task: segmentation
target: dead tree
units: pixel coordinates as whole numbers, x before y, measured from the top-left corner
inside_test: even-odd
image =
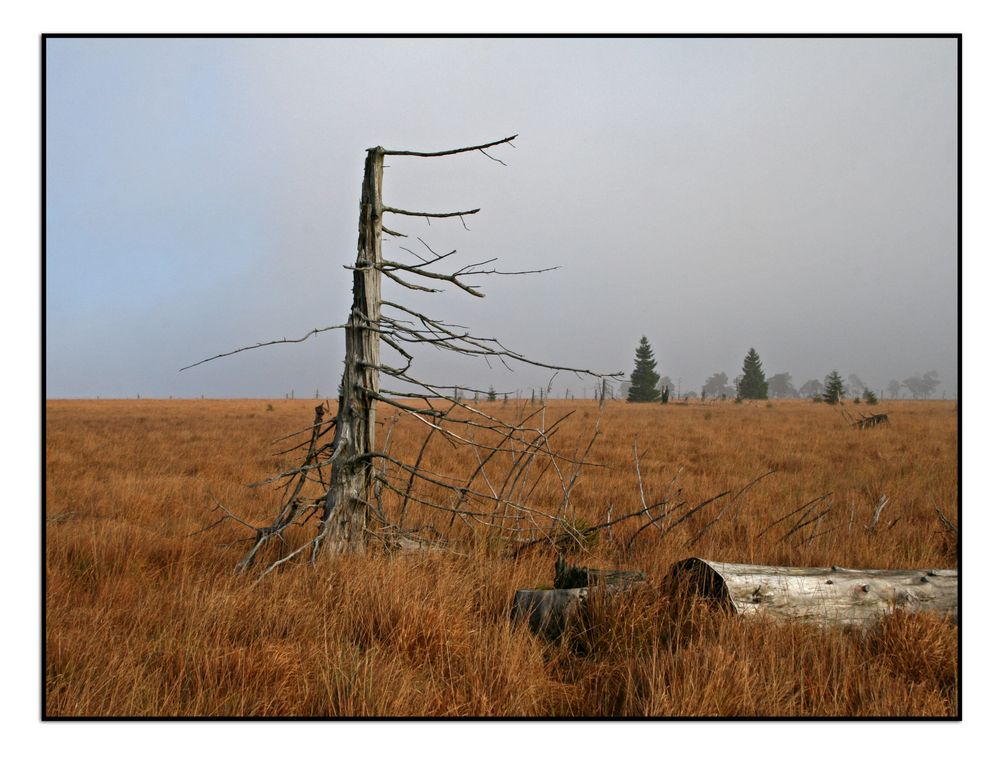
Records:
[[[300,338],[259,343],[206,359],[186,368],[246,350],[287,342],[301,342],[319,333],[343,327],[346,339],[345,361],[336,416],[330,420],[327,406],[317,406],[314,422],[301,446],[305,454],[301,465],[258,484],[277,483],[284,488],[281,509],[270,526],[254,526],[222,507],[226,517],[255,531],[251,549],[236,567],[247,570],[274,540],[282,546],[282,552],[261,574],[294,559],[362,551],[374,538],[413,539],[419,531],[405,525],[408,506],[416,503],[449,515],[449,521],[491,528],[517,540],[529,528],[534,540],[555,528],[590,447],[566,457],[554,452],[549,441],[559,422],[546,426],[544,405],[508,423],[463,401],[463,393],[490,393],[460,385],[431,383],[414,375],[415,348],[427,347],[499,363],[508,369],[515,363],[596,378],[604,387],[607,378],[620,376],[532,360],[506,347],[498,339],[474,335],[468,328],[433,318],[411,307],[382,297],[382,276],[408,290],[434,293],[449,285],[475,297],[484,297],[481,287],[468,281],[474,276],[539,274],[555,268],[511,272],[494,269],[495,258],[444,271],[439,264],[457,251],[437,252],[421,238],[384,225],[385,216],[432,219],[457,218],[462,224],[480,209],[439,212],[413,211],[384,204],[382,191],[385,156],[435,158],[476,151],[505,166],[486,150],[511,145],[516,135],[484,144],[435,152],[372,148],[367,151],[361,195],[357,255],[353,266],[353,304],[346,323],[313,330]],[[380,403],[419,422],[428,430],[422,447],[411,463],[392,456],[388,447],[392,429],[381,448],[376,441],[376,406]],[[560,509],[544,511],[529,505],[515,487],[528,464],[539,456],[554,465],[567,497]],[[473,449],[478,464],[471,475],[461,478],[433,473],[420,464],[427,445],[437,435],[453,446]],[[511,466],[500,486],[476,487],[487,462],[499,454],[510,455]],[[305,544],[286,548],[285,530],[314,521],[315,533]],[[408,243],[399,247],[411,260],[383,258],[383,234]],[[446,504],[420,495],[420,484],[449,492],[452,497]],[[385,494],[395,495],[399,508],[394,516],[387,515]],[[397,356],[392,365],[382,358],[383,345]],[[305,492],[317,486],[321,494],[306,499]],[[393,389],[381,386],[382,378],[394,379]]]
[[[873,428],[880,425],[889,423],[889,417],[888,413],[876,413],[869,415],[861,414],[859,418],[854,422],[854,427],[861,429]]]
[[[847,411],[842,401],[840,401],[840,412],[843,418],[853,427],[859,429],[867,429],[889,423],[889,413],[877,413],[869,414],[859,413],[856,417]]]

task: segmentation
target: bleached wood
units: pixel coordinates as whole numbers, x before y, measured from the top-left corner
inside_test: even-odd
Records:
[[[761,614],[784,620],[807,622],[821,625],[868,626],[892,610],[929,611],[957,619],[958,605],[958,575],[956,570],[942,569],[907,570],[786,567],[719,562],[690,557],[674,566],[674,573],[685,571],[692,574],[701,593],[718,599],[738,613],[746,615]]]

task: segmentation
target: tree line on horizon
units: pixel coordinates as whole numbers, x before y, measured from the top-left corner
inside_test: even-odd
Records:
[[[877,403],[880,397],[853,372],[844,380],[836,369],[825,375],[823,382],[812,378],[799,387],[794,386],[790,372],[780,372],[766,378],[760,356],[752,346],[744,358],[741,373],[731,380],[725,372],[716,372],[707,378],[701,390],[700,399],[762,400],[772,398],[803,398],[832,403],[853,398],[856,402]],[[656,370],[657,362],[647,336],[642,336],[635,351],[634,368],[629,380],[621,384],[621,395],[630,402],[667,402],[679,392],[669,376],[660,376]],[[909,391],[913,399],[925,399],[931,396],[940,384],[937,370],[920,374],[914,374],[901,382],[893,378],[886,387],[890,399],[897,399],[904,388]],[[695,395],[689,392],[684,397]]]

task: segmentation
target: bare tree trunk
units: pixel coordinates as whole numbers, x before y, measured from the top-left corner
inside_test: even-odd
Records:
[[[345,363],[339,400],[331,486],[327,494],[323,521],[327,535],[325,546],[328,555],[362,551],[365,544],[371,487],[371,459],[367,455],[375,450],[375,397],[379,390],[380,341],[377,329],[381,316],[380,266],[381,262],[383,148],[378,147],[367,150],[360,206],[358,252],[353,275],[353,305],[346,329]]]

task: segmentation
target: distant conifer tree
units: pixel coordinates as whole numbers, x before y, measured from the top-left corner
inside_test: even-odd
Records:
[[[630,378],[630,384],[627,398],[629,402],[654,402],[660,399],[660,394],[657,388],[659,377],[655,370],[656,364],[651,347],[646,337],[642,336],[635,354],[635,367]]]
[[[737,391],[738,397],[746,399],[767,399],[768,385],[762,367],[761,359],[755,349],[751,347],[743,362],[742,375],[738,383]]]
[[[845,394],[845,387],[844,382],[837,371],[835,370],[825,377],[825,387],[822,395],[824,402],[832,405],[838,403]]]

